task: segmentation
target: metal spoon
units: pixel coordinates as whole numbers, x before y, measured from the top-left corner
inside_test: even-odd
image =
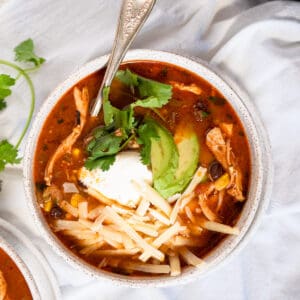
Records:
[[[102,104],[102,96],[103,88],[111,85],[111,83],[129,47],[149,15],[156,1],[157,0],[123,0],[120,14],[119,19],[117,31],[114,42],[112,52],[110,56],[105,74],[100,88],[98,94],[92,107],[90,113],[93,117],[97,116],[101,108]]]

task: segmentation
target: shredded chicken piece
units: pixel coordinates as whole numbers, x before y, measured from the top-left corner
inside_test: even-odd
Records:
[[[225,140],[220,128],[216,127],[209,131],[206,137],[206,143],[211,152],[215,155],[216,159],[222,164],[223,168],[229,172],[230,178],[230,183],[227,188],[227,192],[234,197],[239,201],[242,201],[246,198],[243,196],[242,185],[242,174],[238,165],[234,154],[230,145],[230,140],[225,141]]]
[[[50,199],[56,202],[58,202],[62,201],[63,197],[63,195],[60,189],[55,185],[51,185],[46,188],[43,193],[43,199]]]
[[[73,93],[75,101],[76,109],[79,115],[79,119],[77,123],[78,123],[73,129],[69,136],[66,137],[58,147],[48,162],[45,170],[45,174],[44,178],[47,185],[50,186],[51,184],[53,173],[53,169],[56,161],[66,153],[70,153],[73,146],[79,137],[85,125],[87,117],[89,104],[89,99],[88,90],[85,86],[81,91],[75,86]]]
[[[0,269],[0,300],[4,300],[6,298],[7,288],[7,284],[3,274]]]
[[[227,149],[225,140],[220,129],[221,128],[215,127],[208,132],[206,138],[206,144],[210,150],[214,155],[216,158],[222,165],[226,170],[228,169],[228,165],[226,157],[227,157]]]
[[[229,172],[231,179],[231,181],[227,190],[228,194],[232,195],[234,197],[238,200],[241,201],[245,200],[245,197],[243,196],[242,189],[242,176],[241,172],[238,167],[229,167]]]
[[[182,91],[187,91],[197,95],[201,95],[202,93],[202,89],[200,87],[193,83],[189,85],[185,85],[185,84],[174,81],[170,81],[170,83],[173,87]]]

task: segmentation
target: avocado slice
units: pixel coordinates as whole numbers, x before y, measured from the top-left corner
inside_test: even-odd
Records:
[[[178,166],[178,151],[174,142],[173,136],[171,134],[167,129],[158,123],[153,120],[146,121],[151,124],[155,129],[160,139],[151,139],[151,164],[154,180],[154,181],[159,178],[169,173],[174,173]]]
[[[152,120],[152,123],[157,132],[159,139],[151,139],[151,163],[154,180],[154,187],[163,197],[167,198],[178,192],[182,192],[189,182],[194,174],[197,167],[199,155],[199,145],[197,136],[191,126],[179,126],[175,134],[174,138],[166,128]]]
[[[196,170],[198,164],[199,154],[200,149],[199,148],[198,138],[196,134],[190,126],[186,126],[184,127],[180,126],[177,130],[174,137],[175,143],[176,144],[179,156],[178,165],[175,171],[171,174],[162,174],[158,179],[154,180],[154,186],[159,192],[163,197],[167,198],[176,193],[183,191],[188,184],[192,178]]]

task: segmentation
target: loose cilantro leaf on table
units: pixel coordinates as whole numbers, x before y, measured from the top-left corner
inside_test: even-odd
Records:
[[[4,109],[6,107],[6,103],[5,98],[11,94],[11,91],[10,87],[14,85],[15,83],[15,79],[8,75],[4,74],[0,74],[0,111]]]
[[[34,65],[38,67],[39,66],[45,62],[45,59],[41,57],[38,57],[34,52],[34,47],[33,40],[31,39],[27,39],[14,48],[15,54],[15,60],[21,62],[30,62],[34,63]]]
[[[21,159],[17,157],[18,155],[18,150],[11,144],[6,140],[2,140],[0,143],[0,171],[3,171],[5,167],[5,165],[9,163],[12,164],[17,164],[19,163]]]
[[[15,53],[15,60],[27,63],[32,63],[36,66],[34,68],[26,69],[21,68],[17,64],[4,60],[0,59],[0,64],[13,69],[18,72],[16,79],[6,74],[0,74],[0,111],[4,109],[7,105],[5,99],[8,96],[12,93],[11,88],[20,77],[23,77],[28,85],[31,95],[31,99],[29,112],[27,120],[22,132],[15,146],[11,144],[5,139],[0,142],[0,171],[3,171],[7,163],[8,164],[18,164],[21,160],[21,158],[18,158],[18,149],[28,129],[33,115],[35,102],[35,92],[33,84],[28,74],[31,71],[38,69],[45,59],[37,56],[34,52],[34,45],[32,39],[27,39],[21,43],[14,49]]]

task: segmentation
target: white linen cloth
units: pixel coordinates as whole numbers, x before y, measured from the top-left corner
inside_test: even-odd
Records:
[[[275,167],[275,180],[270,206],[259,229],[244,250],[225,266],[205,278],[183,286],[157,289],[132,289],[112,286],[105,282],[92,280],[64,263],[62,259],[52,252],[36,230],[27,210],[22,184],[22,171],[9,169],[0,174],[3,184],[0,196],[0,216],[19,226],[45,255],[58,277],[64,299],[146,299],[232,299],[273,299],[300,299],[300,190],[299,186],[300,170],[300,89],[299,85],[300,71],[300,3],[288,1],[277,1],[254,6],[256,1],[174,0],[158,0],[153,12],[131,48],[148,48],[173,51],[187,55],[193,55],[209,61],[237,81],[250,96],[261,116],[270,136]],[[97,0],[58,1],[48,0],[0,0],[0,58],[13,60],[12,49],[21,41],[30,37],[35,41],[37,53],[48,60],[32,77],[36,88],[37,99],[36,112],[49,93],[73,71],[88,61],[108,52],[111,48],[121,1]],[[7,137],[14,143],[27,116],[29,98],[25,83],[20,81],[8,101],[8,109],[0,114],[0,138]]]

